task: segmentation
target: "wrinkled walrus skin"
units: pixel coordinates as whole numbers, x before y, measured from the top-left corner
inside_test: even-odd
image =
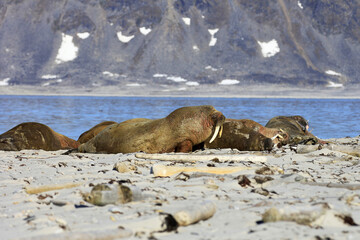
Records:
[[[113,124],[117,124],[117,122],[111,121],[105,121],[96,125],[90,129],[83,133],[79,136],[78,141],[80,144],[84,143],[88,141],[94,137],[104,129],[109,126]]]
[[[0,150],[11,151],[18,151],[26,149],[40,149],[48,151],[54,151],[62,149],[70,149],[77,148],[80,144],[76,141],[54,131],[49,127],[43,124],[35,122],[27,122],[20,124],[6,132],[0,135]]]
[[[221,126],[225,120],[224,115],[212,106],[194,106],[180,108],[174,111],[164,118],[155,120],[143,119],[137,119],[126,121],[122,123],[109,126],[85,144],[81,144],[78,149],[79,152],[102,153],[129,153],[142,151],[146,153],[186,152],[192,151],[192,146],[203,142],[211,136],[215,129]]]
[[[211,143],[208,141],[205,142],[204,147],[213,149],[220,148],[230,148],[237,149],[241,151],[258,151],[271,150],[274,144],[278,142],[277,138],[271,139],[277,135],[285,135],[277,129],[267,128],[256,122],[252,120],[246,119],[226,119],[223,125],[223,132],[221,137],[216,139]]]
[[[309,125],[308,127],[308,122],[304,117],[300,116],[278,116],[269,120],[265,127],[272,128],[276,128],[284,130],[289,136],[288,144],[315,144],[322,141],[308,131]]]

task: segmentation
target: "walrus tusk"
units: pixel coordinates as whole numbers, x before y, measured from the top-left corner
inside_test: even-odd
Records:
[[[223,129],[223,125],[221,125],[219,135],[218,133],[218,138],[221,138],[222,136]]]
[[[198,204],[189,206],[183,210],[176,212],[173,216],[176,221],[179,225],[180,226],[185,226],[198,222],[202,220],[206,220],[213,216],[216,211],[216,205],[211,201],[204,201],[200,203],[202,204],[196,205]]]
[[[56,190],[71,188],[81,186],[79,185],[85,184],[82,182],[80,183],[75,183],[59,184],[47,185],[36,187],[25,187],[25,189],[26,193],[31,194],[35,194],[49,191]]]
[[[189,167],[171,166],[167,166],[159,164],[155,164],[152,168],[152,171],[155,177],[166,177],[183,172],[203,172],[217,174],[227,174],[245,170],[250,170],[255,168],[252,167],[247,167],[243,166],[235,167]]]
[[[284,138],[279,134],[277,134],[270,139],[273,140],[277,138],[278,136],[281,140],[282,139]]]
[[[264,162],[268,161],[266,156],[258,156],[247,154],[236,154],[238,155],[230,154],[213,154],[209,155],[191,154],[151,154],[141,153],[137,153],[136,152],[135,157],[145,159],[159,160],[168,161],[180,161],[185,162],[204,161],[208,161],[212,160],[216,158],[220,161],[237,161],[235,162],[243,161]]]
[[[220,127],[218,124],[215,129],[214,133],[210,141],[208,142],[211,143],[214,141],[218,134],[220,129]]]

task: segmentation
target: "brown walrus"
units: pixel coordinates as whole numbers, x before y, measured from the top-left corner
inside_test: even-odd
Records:
[[[256,122],[252,120],[246,119],[226,119],[223,125],[223,132],[222,136],[216,139],[211,143],[208,141],[205,142],[204,147],[207,148],[232,148],[237,149],[241,151],[258,151],[271,150],[274,144],[284,141],[287,137],[287,135],[278,129],[271,128],[267,128]]]
[[[202,142],[209,138],[212,133],[216,137],[225,119],[224,115],[212,106],[194,106],[180,108],[174,111],[164,118],[155,120],[143,119],[136,119],[117,124],[112,125],[102,131],[88,142],[80,145],[78,149],[79,152],[104,153],[128,153],[142,151],[148,153],[183,152],[191,152],[193,146]]]
[[[95,136],[104,129],[109,126],[113,124],[116,124],[116,122],[112,121],[105,121],[96,125],[90,129],[81,134],[78,139],[78,142],[82,144],[88,141]]]
[[[311,133],[308,130],[309,127],[308,122],[304,117],[300,116],[278,116],[269,120],[265,127],[272,128],[276,128],[281,129],[287,133],[288,133],[289,137],[288,144],[315,144],[319,142],[323,142]]]
[[[20,124],[6,132],[0,135],[0,150],[13,151],[19,151],[25,149],[42,149],[48,151],[53,151],[63,149],[70,149],[77,148],[80,144],[76,141],[63,135],[56,132],[49,127],[43,124],[35,122],[28,122]]]

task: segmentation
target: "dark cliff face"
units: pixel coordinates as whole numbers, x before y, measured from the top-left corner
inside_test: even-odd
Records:
[[[360,78],[360,10],[358,1],[346,0],[327,1],[323,0],[193,0],[121,0],[6,0],[0,2],[0,82],[14,84],[100,85],[121,84],[129,79],[135,79],[139,82],[148,82],[178,84],[163,77],[175,76],[202,84],[215,84],[224,79],[236,79],[243,83],[281,83],[301,86],[326,85],[330,81],[344,85],[358,83]]]

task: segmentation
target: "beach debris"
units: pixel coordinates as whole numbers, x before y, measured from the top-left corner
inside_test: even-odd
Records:
[[[284,173],[284,170],[278,167],[271,167],[265,166],[263,167],[262,167],[256,170],[255,171],[256,174],[265,175],[273,175],[277,173],[282,174]]]
[[[109,208],[109,212],[116,214],[123,214],[122,209],[116,206]]]
[[[190,179],[190,175],[183,172],[180,173],[176,176],[175,176],[174,180],[188,181],[186,180]]]
[[[115,163],[113,169],[114,170],[118,171],[119,173],[134,172],[138,170],[137,167],[138,166],[133,165],[123,162],[117,162],[119,163]]]
[[[260,184],[270,181],[274,180],[274,178],[269,176],[262,176],[256,175],[254,178],[254,179],[256,182],[256,183]]]
[[[205,187],[211,189],[216,190],[220,187],[218,185],[214,184],[186,184],[188,185],[184,184],[182,185],[173,185],[176,187]]]
[[[313,152],[325,148],[329,150],[344,153],[352,156],[359,157],[360,157],[360,149],[359,145],[355,144],[353,145],[337,144],[333,144],[329,143],[327,144],[307,145],[298,145],[296,149],[296,152],[300,154],[303,154]]]
[[[264,186],[265,184],[266,186],[271,185],[276,185],[280,183],[290,184],[298,182],[302,184],[313,186],[327,187],[330,188],[341,188],[351,190],[360,190],[360,184],[341,183],[323,182],[314,182],[307,178],[298,174],[285,174],[287,175],[283,175],[278,179],[274,180],[270,182],[265,182]]]
[[[53,205],[62,207],[63,206],[67,205],[71,205],[71,203],[67,201],[54,199],[54,200],[49,201],[53,204]]]
[[[35,215],[30,214],[32,215],[27,215],[23,220],[27,222],[27,223],[31,223],[30,222],[35,220],[36,219]]]
[[[25,188],[26,193],[31,194],[35,194],[49,191],[65,189],[77,187],[84,184],[83,182],[78,182],[80,183],[73,183],[57,184],[47,185],[35,187],[28,186],[26,187]]]
[[[103,206],[109,204],[122,204],[130,202],[135,201],[143,200],[145,197],[139,188],[132,186],[128,186],[116,183],[114,184],[102,183],[104,184],[98,184],[93,187],[90,193],[83,193],[82,196],[85,201],[98,206]]]
[[[243,187],[250,186],[251,188],[251,181],[244,175],[239,175],[239,176],[235,178],[238,180],[238,184]]]
[[[269,196],[271,194],[278,194],[274,191],[270,191],[266,189],[261,187],[262,188],[256,188],[251,190],[252,193],[256,193],[264,196]]]
[[[238,162],[243,161],[262,162],[266,162],[268,157],[264,156],[260,156],[248,154],[205,154],[207,155],[201,154],[182,154],[182,153],[156,154],[136,153],[134,157],[145,159],[157,160],[170,161],[193,162],[200,161],[211,161],[215,159],[220,162],[227,161],[233,161]]]
[[[345,224],[353,226],[358,226],[354,221],[350,215],[345,214],[332,210],[327,207],[327,204],[323,205],[315,205],[308,209],[304,210],[302,209],[297,211],[293,209],[280,209],[273,207],[264,212],[262,216],[262,221],[265,223],[269,222],[286,221],[296,222],[297,224],[310,226],[313,227],[336,226],[339,226],[339,224]]]
[[[206,220],[210,218],[215,214],[216,210],[216,205],[211,201],[202,201],[201,203],[197,204],[190,204],[183,209],[174,213],[172,215],[176,221],[179,225],[180,226],[185,226],[196,223],[202,220]]]
[[[203,201],[192,201],[182,203],[180,207],[171,205],[169,207],[170,211],[163,210],[159,211],[159,216],[143,216],[140,220],[132,221],[127,221],[123,223],[121,227],[126,229],[130,229],[134,232],[134,236],[143,236],[157,232],[173,231],[178,229],[178,227],[182,226],[186,226],[197,223],[197,222],[206,220],[210,218],[215,214],[216,210],[216,205],[212,201],[207,200]]]
[[[344,201],[347,203],[345,204],[356,206],[360,206],[360,196],[359,194],[355,194],[352,192],[345,194],[341,197],[340,196],[339,200]]]
[[[154,164],[152,168],[152,173],[153,173],[155,177],[167,177],[183,172],[202,172],[218,174],[226,174],[233,173],[241,171],[255,169],[252,167],[239,166],[229,167],[194,167],[172,166],[168,166],[160,164]]]
[[[304,182],[305,184],[315,186],[319,186],[333,188],[344,188],[350,190],[360,190],[360,184],[355,184],[337,183],[328,183],[310,182]]]

